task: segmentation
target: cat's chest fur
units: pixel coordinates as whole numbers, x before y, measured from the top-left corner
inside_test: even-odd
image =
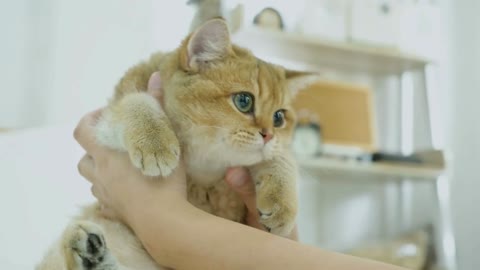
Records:
[[[231,220],[238,222],[243,222],[245,215],[245,208],[244,204],[239,197],[226,183],[224,179],[226,168],[223,164],[213,163],[207,159],[200,159],[197,157],[188,155],[185,157],[187,165],[187,193],[188,201],[197,207],[209,213]]]

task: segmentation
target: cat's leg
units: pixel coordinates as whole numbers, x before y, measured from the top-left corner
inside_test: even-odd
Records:
[[[68,270],[119,270],[123,268],[118,263],[107,247],[101,228],[96,224],[86,221],[77,221],[70,225],[65,231],[61,241],[63,255],[65,259],[66,265]]]
[[[297,194],[296,187],[297,169],[296,164],[293,158],[286,154],[286,155],[269,160],[253,166],[249,168],[256,188],[256,203],[259,214],[259,221],[273,233],[277,235],[288,236],[295,225],[295,220],[297,212]]]
[[[151,96],[145,93],[137,93],[128,94],[111,104],[104,112],[97,125],[97,136],[99,143],[120,150],[127,150],[134,165],[142,170],[144,174],[152,176],[162,175],[163,176],[169,175],[178,165],[180,153],[180,146],[169,120],[160,107],[159,103]]]

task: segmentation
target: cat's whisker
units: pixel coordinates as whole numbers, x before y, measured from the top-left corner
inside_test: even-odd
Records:
[[[209,125],[200,125],[196,127],[203,128],[214,128],[222,130],[229,131],[230,129],[224,127]]]

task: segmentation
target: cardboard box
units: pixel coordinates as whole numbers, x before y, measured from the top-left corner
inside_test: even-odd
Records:
[[[374,110],[373,93],[368,87],[350,84],[331,81],[318,81],[307,88],[299,92],[294,102],[294,107],[297,112],[306,111],[313,114],[318,120],[320,124],[322,133],[322,143],[356,147],[368,151],[372,151],[376,150],[376,134]]]

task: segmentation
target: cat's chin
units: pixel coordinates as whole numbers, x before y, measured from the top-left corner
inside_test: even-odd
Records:
[[[237,166],[250,166],[259,163],[263,161],[272,159],[275,151],[275,144],[272,142],[266,145],[254,144],[244,147],[240,147],[237,145],[230,143],[226,140],[217,138],[213,141],[208,141],[190,140],[187,149],[189,149],[188,154],[191,163],[200,163],[206,167],[215,167],[214,170],[219,170],[217,169]]]
[[[225,161],[229,162],[229,166],[249,166],[257,164],[261,162],[266,161],[273,159],[274,155],[274,153],[268,149],[260,149],[262,150],[257,150],[249,152],[243,151],[232,151],[232,153],[230,153],[229,157],[224,159]]]
[[[256,149],[249,150],[241,149],[236,150],[234,147],[225,147],[231,151],[225,150],[218,154],[219,162],[227,162],[227,167],[236,166],[250,166],[264,161],[271,160],[274,155],[273,147],[267,147],[263,147]]]
[[[263,155],[259,152],[246,153],[244,152],[237,152],[233,151],[229,157],[226,157],[221,161],[226,162],[226,167],[239,166],[250,166],[258,163],[264,160]]]

